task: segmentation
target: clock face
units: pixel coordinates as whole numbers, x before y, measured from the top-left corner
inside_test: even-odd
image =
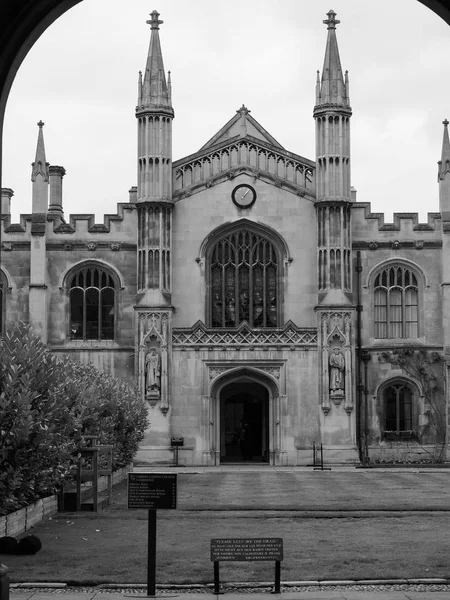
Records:
[[[243,208],[250,208],[254,203],[256,199],[256,192],[253,187],[245,184],[241,184],[234,188],[232,195],[232,200],[238,207]]]

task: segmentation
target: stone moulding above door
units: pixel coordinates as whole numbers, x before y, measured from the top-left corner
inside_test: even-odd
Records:
[[[193,348],[230,349],[237,350],[241,349],[249,350],[259,348],[273,348],[278,350],[282,348],[301,349],[317,348],[317,327],[298,327],[290,320],[282,328],[266,328],[262,329],[252,328],[245,321],[236,328],[207,328],[202,321],[198,321],[191,328],[174,328],[172,332],[172,339],[173,349],[186,350]]]
[[[204,380],[205,389],[204,393],[210,393],[220,379],[224,377],[233,379],[234,375],[237,379],[248,378],[260,378],[266,382],[270,382],[270,386],[276,388],[278,394],[285,391],[286,384],[285,377],[285,368],[286,360],[250,361],[222,361],[205,361],[205,366],[207,370],[207,376]]]

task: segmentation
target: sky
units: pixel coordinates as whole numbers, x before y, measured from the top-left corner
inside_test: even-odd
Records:
[[[3,144],[3,186],[13,188],[12,217],[16,223],[21,213],[31,213],[31,164],[35,156],[39,119],[45,122],[44,133],[47,161],[66,168],[63,186],[63,207],[67,221],[69,214],[96,213],[96,222],[102,222],[105,213],[117,213],[117,202],[128,202],[128,191],[137,181],[137,130],[135,114],[138,72],[145,67],[150,36],[149,15],[155,8],[164,22],[160,34],[165,69],[171,71],[175,119],[173,123],[173,161],[195,152],[227,122],[244,103],[254,117],[285,149],[315,161],[315,127],[312,113],[315,100],[316,70],[322,70],[327,33],[323,20],[331,7],[338,15],[337,36],[343,70],[349,70],[351,107],[352,185],[357,189],[357,201],[371,203],[372,212],[385,212],[386,221],[392,221],[392,212],[419,212],[421,221],[426,221],[426,212],[438,212],[437,162],[441,153],[444,118],[450,118],[450,26],[416,0],[314,0],[151,0],[84,0],[51,25],[29,52],[17,74],[7,103]]]

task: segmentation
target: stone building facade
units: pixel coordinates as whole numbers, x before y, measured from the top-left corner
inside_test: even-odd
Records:
[[[41,121],[32,173],[32,214],[21,216],[20,223],[10,223],[11,188],[2,188],[2,233],[1,262],[3,327],[18,320],[30,321],[54,353],[63,353],[136,383],[148,404],[150,426],[136,459],[138,464],[155,464],[173,460],[172,438],[184,438],[178,454],[183,464],[216,466],[226,463],[260,462],[272,465],[310,465],[314,444],[322,444],[326,462],[355,464],[362,460],[422,460],[448,449],[447,361],[450,347],[450,255],[447,251],[450,216],[450,145],[446,120],[439,171],[440,213],[429,214],[427,223],[419,223],[417,214],[395,214],[392,224],[357,199],[350,178],[350,106],[348,73],[342,71],[336,36],[336,14],[331,10],[324,22],[328,29],[323,70],[317,77],[315,106],[316,156],[314,161],[283,148],[244,106],[198,151],[173,163],[171,130],[173,118],[170,73],[166,79],[159,36],[160,16],[155,10],[150,17],[151,40],[144,72],[138,76],[138,186],[130,188],[129,199],[97,225],[92,215],[64,215],[62,197],[63,167],[47,164]],[[391,358],[396,354],[406,360],[401,366]],[[422,370],[410,362],[420,357]]]

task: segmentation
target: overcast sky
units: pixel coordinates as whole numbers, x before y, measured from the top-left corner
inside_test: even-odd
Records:
[[[173,128],[173,160],[195,152],[227,122],[244,102],[258,122],[288,150],[315,160],[313,111],[317,68],[322,70],[327,31],[323,21],[331,7],[340,21],[337,34],[343,70],[349,69],[352,116],[352,185],[358,190],[357,201],[371,202],[373,212],[384,212],[390,221],[393,212],[419,212],[423,221],[427,212],[438,211],[437,162],[440,158],[444,117],[450,118],[450,28],[436,15],[415,0],[314,0],[151,0],[85,0],[56,21],[35,44],[21,66],[11,90],[5,118],[3,186],[14,189],[12,204],[13,221],[18,221],[20,213],[31,213],[31,163],[34,159],[39,120],[43,119],[47,161],[65,167],[63,208],[66,214],[95,212],[100,223],[104,213],[115,213],[117,202],[128,202],[128,189],[136,183],[136,107],[138,70],[144,70],[151,31],[146,23],[152,10],[158,10],[164,22],[160,30],[165,69],[172,72],[174,119]]]

